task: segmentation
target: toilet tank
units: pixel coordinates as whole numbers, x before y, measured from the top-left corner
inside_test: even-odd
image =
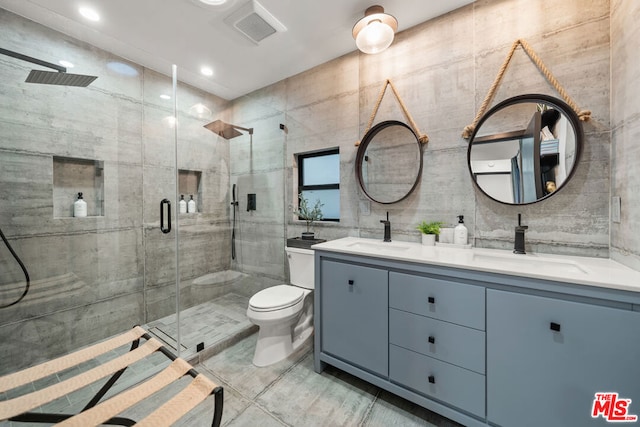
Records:
[[[290,278],[290,283],[293,285],[308,289],[314,289],[314,251],[309,249],[305,249],[290,247],[285,247],[288,259]]]

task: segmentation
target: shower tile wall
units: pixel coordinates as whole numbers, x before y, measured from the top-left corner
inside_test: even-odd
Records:
[[[0,375],[45,360],[175,311],[174,240],[159,231],[159,201],[166,196],[175,204],[173,131],[167,118],[172,114],[172,103],[158,98],[161,93],[171,94],[171,79],[0,9],[0,36],[4,48],[51,61],[73,56],[79,73],[98,75],[98,79],[87,88],[39,85],[23,83],[31,64],[0,55],[0,156],[0,226],[28,268],[32,280],[29,294],[19,305],[0,310]],[[178,86],[179,168],[201,172],[202,212],[180,218],[181,303],[186,307],[202,301],[202,290],[195,299],[191,294],[191,279],[206,273],[229,269],[229,217],[228,213],[229,147],[202,126],[225,113],[228,102],[182,84]],[[104,208],[101,216],[60,218],[54,211],[53,157],[104,161]],[[0,250],[0,283],[3,288],[1,305],[20,294],[24,284],[22,272],[3,244]],[[110,62],[126,63],[137,75],[121,76],[106,66]],[[64,185],[73,180],[73,167],[66,171]],[[199,103],[207,107],[204,113],[190,108]],[[69,187],[71,201],[78,189]],[[56,195],[67,190],[57,187]]]
[[[238,205],[236,225],[236,250],[237,258],[231,266],[243,272],[282,281],[285,276],[283,199],[284,195],[283,167],[285,144],[285,131],[280,129],[280,124],[285,123],[284,110],[284,99],[277,97],[281,92],[282,82],[263,90],[256,91],[249,97],[242,97],[236,100],[232,110],[232,123],[238,126],[255,129],[252,137],[246,131],[242,131],[243,135],[228,140],[230,155],[230,171],[231,183],[236,185]],[[256,194],[256,211],[247,211],[247,194]],[[258,284],[256,289],[261,289],[262,285]],[[230,215],[232,209],[228,203]]]

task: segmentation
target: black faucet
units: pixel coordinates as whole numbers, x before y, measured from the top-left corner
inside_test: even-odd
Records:
[[[526,254],[525,249],[525,232],[529,227],[521,225],[521,214],[518,214],[518,224],[515,228],[515,233],[514,248],[513,253],[518,254]]]
[[[385,220],[380,220],[380,222],[384,224],[384,237],[383,241],[386,242],[391,242],[391,228],[390,230],[391,225],[389,219],[389,214],[387,211],[387,219]]]

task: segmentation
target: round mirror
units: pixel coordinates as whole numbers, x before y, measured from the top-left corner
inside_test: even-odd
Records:
[[[506,204],[519,205],[534,203],[547,198],[559,191],[571,178],[579,161],[583,140],[583,131],[577,115],[567,104],[560,100],[546,95],[522,95],[500,102],[483,116],[471,137],[468,148],[468,165],[473,181],[482,192],[493,200]]]
[[[418,184],[423,169],[422,145],[414,131],[407,125],[398,121],[386,121],[375,125],[365,135],[357,151],[356,164],[356,175],[359,185],[368,198],[382,204],[389,204],[398,202],[408,197]]]

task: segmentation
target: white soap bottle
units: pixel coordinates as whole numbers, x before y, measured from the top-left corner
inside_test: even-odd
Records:
[[[459,218],[458,225],[454,229],[454,239],[453,243],[457,245],[466,245],[468,240],[468,231],[464,223],[463,219],[463,215],[459,215],[458,218]]]
[[[187,211],[190,213],[195,213],[196,211],[196,204],[193,198],[193,195],[190,195],[190,199],[187,205]]]
[[[184,199],[184,195],[181,195],[181,198],[179,202],[179,213],[182,214],[187,213],[187,203]]]
[[[73,204],[74,217],[86,217],[87,215],[87,204],[83,199],[83,193],[79,191],[78,195],[78,199]]]

